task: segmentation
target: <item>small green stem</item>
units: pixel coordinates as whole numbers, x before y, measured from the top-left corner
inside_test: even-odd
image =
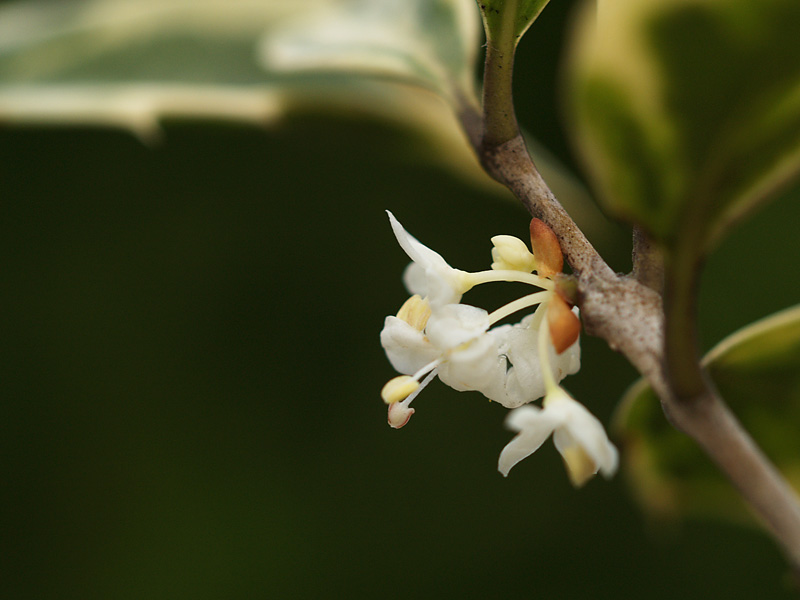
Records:
[[[483,101],[484,126],[483,145],[484,150],[497,147],[515,138],[519,133],[513,102],[513,76],[514,56],[516,48],[515,19],[517,0],[508,0],[502,15],[498,27],[491,28],[487,27],[487,44],[484,74]]]
[[[666,372],[674,395],[679,402],[703,395],[710,385],[700,363],[700,355],[697,337],[697,308],[696,303],[700,266],[699,261],[693,253],[679,250],[671,254],[667,266],[664,299],[665,326],[664,355]]]

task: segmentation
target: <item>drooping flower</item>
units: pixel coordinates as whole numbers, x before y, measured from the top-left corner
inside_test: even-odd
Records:
[[[542,410],[534,406],[523,406],[510,412],[506,421],[507,427],[519,433],[501,452],[498,463],[498,469],[505,477],[516,464],[536,451],[552,433],[555,445],[564,461],[570,479],[574,486],[580,487],[598,472],[609,478],[616,472],[618,464],[618,452],[609,440],[601,422],[582,405],[569,396],[562,388],[558,387],[545,396]]]
[[[404,303],[397,315],[386,317],[380,340],[392,365],[403,375],[390,381],[381,394],[389,405],[401,401],[407,404],[420,392],[422,378],[432,372],[446,384],[459,391],[477,391],[511,409],[541,397],[545,392],[538,351],[538,330],[543,318],[530,316],[517,325],[492,326],[514,312],[537,305],[548,306],[554,297],[552,281],[532,274],[536,261],[523,242],[511,236],[495,236],[492,240],[493,270],[473,273],[453,269],[439,254],[422,244],[407,232],[392,214],[387,211],[396,238],[413,262],[407,270],[407,285],[415,294]],[[519,281],[546,289],[523,297],[491,313],[476,307],[458,303],[463,293],[473,286],[494,281]],[[550,363],[555,365],[557,380],[578,370],[580,352],[576,334],[567,352],[547,348]],[[399,414],[396,406],[391,413]]]
[[[423,311],[427,301],[413,295],[399,312],[397,317],[387,316],[381,335],[381,342],[393,366],[404,374],[389,381],[382,391],[383,400],[390,404],[390,423],[394,426],[392,414],[397,415],[400,408],[391,406],[398,402],[405,409],[423,387],[437,375],[446,384],[460,391],[478,391],[489,397],[502,393],[506,371],[505,361],[500,352],[497,339],[487,333],[490,323],[488,312],[482,309],[464,304],[449,304],[429,313],[427,318],[413,322],[412,315]],[[403,426],[408,419],[402,419]]]
[[[458,391],[476,391],[508,408],[514,408],[542,397],[546,390],[538,344],[542,319],[535,314],[525,318],[518,324],[489,328],[493,317],[483,309],[463,304],[444,305],[434,312],[427,307],[427,301],[413,295],[401,308],[397,316],[387,316],[381,335],[381,343],[392,365],[403,375],[390,380],[381,395],[388,404],[401,401],[407,406],[423,385],[418,384],[427,373],[434,372],[443,383]],[[577,372],[580,366],[580,344],[574,343],[559,355],[551,344],[546,345],[547,363],[553,366],[555,379],[559,381],[568,375]]]
[[[535,451],[552,434],[574,484],[580,486],[599,470],[609,477],[616,469],[618,455],[598,420],[559,386],[560,381],[580,368],[580,322],[577,311],[561,297],[554,280],[564,266],[557,236],[542,222],[534,218],[530,225],[532,253],[522,241],[511,236],[494,236],[491,271],[464,272],[450,266],[443,257],[414,238],[388,213],[395,236],[412,261],[403,278],[412,295],[395,316],[386,317],[380,340],[392,365],[403,374],[390,380],[380,393],[388,405],[388,423],[396,429],[405,425],[415,410],[409,405],[435,376],[457,391],[476,391],[512,410],[507,425],[519,433],[502,452],[498,467],[504,475],[518,462]],[[535,286],[542,290],[523,296],[490,313],[480,308],[460,303],[463,294],[476,285],[510,280]],[[497,326],[504,318],[533,306],[537,309],[518,323]],[[543,409],[528,405],[544,396]]]

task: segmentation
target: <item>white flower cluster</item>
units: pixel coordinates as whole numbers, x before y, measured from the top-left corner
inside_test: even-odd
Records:
[[[599,421],[557,384],[566,376],[580,370],[579,318],[556,291],[552,276],[561,271],[561,252],[554,235],[542,222],[535,219],[531,226],[533,254],[520,239],[505,235],[492,237],[492,270],[471,273],[452,268],[443,257],[413,238],[389,212],[388,216],[398,243],[412,260],[403,277],[411,296],[395,316],[387,316],[379,339],[393,367],[403,375],[388,381],[381,394],[388,406],[388,422],[396,429],[405,425],[415,411],[409,404],[435,376],[457,391],[476,391],[512,410],[507,419],[507,426],[519,434],[501,451],[498,468],[503,475],[538,448],[552,434],[573,483],[578,487],[599,471],[608,477],[617,470],[617,452]],[[461,303],[462,295],[476,285],[500,281],[515,281],[529,284],[540,289],[490,313],[480,308]],[[515,325],[493,326],[512,313],[534,306],[538,308]],[[529,403],[544,397],[542,409]]]

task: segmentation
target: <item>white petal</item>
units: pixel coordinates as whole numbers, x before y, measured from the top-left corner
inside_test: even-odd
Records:
[[[433,268],[429,268],[425,270],[426,280],[426,285],[428,292],[427,297],[431,306],[433,307],[459,303],[463,295],[461,289],[459,279],[459,272],[454,269],[450,269],[445,272],[438,271]]]
[[[424,284],[419,269],[416,269],[403,279],[411,292],[427,296],[431,306],[437,306],[459,302],[464,291],[462,280],[463,272],[453,268],[446,262],[442,256],[421,243],[404,229],[391,212],[387,211],[393,231],[398,242],[406,253],[424,272]]]
[[[442,382],[459,391],[465,391],[472,390],[481,392],[490,399],[499,401],[504,399],[504,381],[506,369],[505,359],[500,356],[495,341],[491,336],[484,334],[469,343],[450,352],[447,359],[439,368],[439,376]]]
[[[512,366],[507,371],[505,385],[508,399],[507,408],[514,408],[542,397],[545,393],[545,389],[538,352],[538,330],[530,328],[530,315],[509,330],[506,337],[508,359]]]
[[[426,328],[426,334],[433,346],[443,350],[452,349],[481,336],[488,330],[490,323],[487,311],[477,307],[461,304],[448,304],[434,309],[428,321]]]
[[[539,329],[531,327],[534,315],[528,315],[518,324],[503,332],[501,345],[511,365],[507,372],[505,385],[507,400],[504,404],[507,408],[515,408],[543,397],[546,391],[542,374],[542,369],[538,346]],[[555,380],[559,382],[565,377],[578,371],[580,367],[580,345],[577,341],[559,356],[552,345],[548,343],[548,355]],[[496,335],[501,335],[499,331]]]
[[[571,445],[577,444],[590,456],[604,476],[609,477],[616,472],[618,464],[618,451],[608,438],[606,431],[601,422],[582,405],[565,394],[564,398],[549,404],[545,410],[557,411],[564,423],[556,433],[553,440],[560,452]]]
[[[421,266],[426,269],[433,267],[438,270],[442,270],[451,269],[442,256],[424,245],[408,233],[390,211],[387,210],[391,226],[398,242],[401,247],[412,260]]]
[[[393,316],[387,316],[380,337],[381,344],[385,351],[392,365],[398,372],[408,375],[413,375],[421,368],[435,360],[441,353],[427,341],[423,333],[419,331],[401,319]]]
[[[524,406],[509,413],[506,423],[510,429],[520,431],[503,449],[498,460],[498,470],[506,477],[510,470],[518,463],[536,451],[553,431],[554,424],[542,410],[532,406]]]
[[[428,284],[428,278],[425,269],[417,263],[412,261],[405,269],[403,275],[403,281],[406,288],[411,295],[418,295],[424,298],[429,295]]]

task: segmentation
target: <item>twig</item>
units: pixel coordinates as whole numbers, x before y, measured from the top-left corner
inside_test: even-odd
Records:
[[[633,250],[632,254],[633,268],[632,275],[637,281],[659,293],[663,293],[664,285],[664,262],[662,249],[653,242],[650,238],[638,225],[633,228]]]
[[[483,119],[483,136],[478,136],[480,117],[474,110],[463,110],[460,115],[466,131],[487,173],[510,189],[532,214],[549,225],[558,238],[565,256],[573,270],[577,289],[577,300],[587,333],[603,338],[611,348],[622,353],[650,383],[660,398],[665,413],[672,424],[695,440],[730,479],[782,547],[793,570],[800,578],[800,504],[795,494],[720,398],[700,366],[695,339],[694,280],[689,278],[667,282],[666,315],[662,293],[665,269],[660,252],[640,230],[634,233],[634,272],[630,275],[617,275],[606,263],[556,199],[534,165],[518,129],[512,101],[510,68],[513,64],[513,44],[510,57],[507,44],[490,45],[486,55]],[[700,269],[698,264],[681,264],[680,268]]]

